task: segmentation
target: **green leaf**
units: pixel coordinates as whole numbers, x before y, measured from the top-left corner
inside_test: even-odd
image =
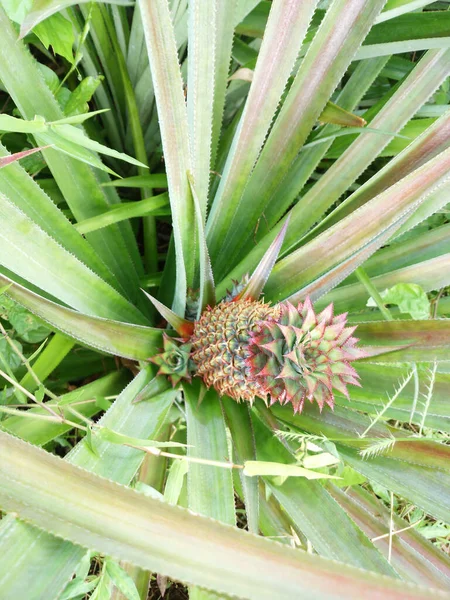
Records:
[[[55,54],[58,54],[66,59],[70,63],[74,62],[73,46],[75,42],[75,36],[71,22],[66,19],[60,14],[55,14],[35,27],[34,32],[47,50],[51,46]]]
[[[71,93],[67,102],[64,107],[64,115],[69,116],[89,112],[89,107],[88,103],[92,98],[99,85],[101,85],[103,77],[99,76],[98,77],[86,76]]]
[[[36,343],[41,341],[49,335],[51,330],[45,325],[29,311],[6,295],[4,293],[0,298],[0,315],[4,318],[9,321],[14,328],[18,336],[26,342],[31,343]]]
[[[418,521],[411,519],[412,523],[398,517],[395,510],[392,515],[390,510],[372,494],[360,487],[354,487],[350,490],[338,491],[334,485],[326,487],[333,497],[358,524],[366,534],[375,538],[374,542],[379,550],[387,559],[390,555],[391,564],[404,580],[417,582],[421,584],[426,583],[447,591],[450,582],[449,571],[450,561],[446,555],[437,547],[428,542],[419,532],[419,527],[410,527]],[[424,562],[434,564],[432,569],[424,571],[423,566]],[[391,537],[388,533],[391,521],[395,532]]]
[[[176,292],[173,308],[178,315],[184,316],[187,289],[187,285],[193,285],[197,251],[195,240],[195,215],[186,172],[190,171],[190,156],[187,115],[173,26],[167,0],[156,0],[149,2],[141,0],[139,4],[144,29],[153,81],[163,148],[168,179],[169,195],[171,203],[176,260]]]
[[[227,424],[230,430],[233,444],[233,455],[235,461],[241,464],[248,460],[256,460],[256,449],[254,432],[249,407],[244,403],[238,403],[227,397],[223,397],[221,400]],[[251,533],[259,534],[259,506],[260,502],[258,486],[259,482],[257,477],[250,478],[245,476],[241,470],[239,470],[239,476],[242,487],[245,505],[248,528]]]
[[[295,465],[289,465],[280,463],[263,461],[246,461],[244,464],[244,474],[249,477],[258,476],[273,476],[285,478],[294,476],[295,477],[304,477],[309,480],[316,479],[339,479],[335,476],[317,472]]]
[[[428,319],[430,315],[430,303],[426,294],[422,288],[416,284],[400,283],[380,293],[385,304],[392,304],[397,305],[402,313],[410,314],[413,319]],[[372,299],[369,299],[367,306],[374,306]]]
[[[128,600],[140,600],[140,596],[133,580],[127,572],[116,562],[110,559],[107,559],[105,564],[106,568],[106,572],[109,576],[114,584],[127,599]]]
[[[369,3],[356,0],[349,5],[349,0],[334,0],[331,5],[301,65],[251,174],[247,173],[239,187],[234,180],[233,193],[219,202],[221,187],[225,186],[228,178],[225,170],[222,176],[221,183],[210,214],[207,232],[214,240],[214,247],[208,239],[215,276],[221,278],[225,276],[235,264],[243,245],[251,239],[251,232],[264,211],[265,206],[274,198],[274,194],[288,173],[293,162],[318,118],[331,94],[342,77],[352,57],[367,33],[375,17],[382,8],[384,1],[375,0]],[[245,106],[249,113],[259,113],[259,102],[252,101],[251,90]],[[287,239],[294,235],[298,240],[298,225],[291,223],[287,233]],[[267,67],[261,64],[262,77],[266,78]],[[341,18],[344,13],[349,17],[348,21]],[[322,49],[326,46],[329,51],[325,55]],[[286,30],[286,26],[281,24],[280,29]],[[244,162],[248,157],[241,157]],[[258,62],[262,59],[260,52]],[[221,226],[215,224],[216,219]]]
[[[66,8],[75,4],[79,4],[89,0],[81,0],[75,3],[73,0],[34,0],[30,5],[32,8],[25,17],[18,21],[22,23],[21,30],[21,37],[23,37],[33,29],[37,24],[42,22],[50,16]],[[132,3],[128,0],[106,0],[112,4],[116,4],[128,6]]]
[[[146,320],[137,309],[114,289],[61,246],[51,237],[31,220],[4,196],[0,193],[0,218],[8,221],[8,228],[3,228],[0,234],[0,264],[22,278],[69,305],[91,315],[135,321],[142,323]],[[64,269],[60,268],[64,263]]]
[[[111,186],[115,187],[146,188],[167,188],[167,176],[162,173],[157,173],[155,174],[143,175],[114,180],[104,183],[103,187]]]
[[[8,291],[8,295],[55,328],[84,344],[105,352],[137,360],[147,360],[162,344],[162,330],[123,322],[94,317],[64,307],[38,295],[15,283]],[[11,281],[0,275],[0,282]]]
[[[123,371],[117,371],[86,385],[82,386],[71,392],[61,395],[57,403],[50,400],[49,404],[53,409],[57,407],[67,419],[77,422],[83,422],[70,412],[71,404],[83,403],[75,407],[84,417],[90,418],[99,412],[100,408],[93,399],[97,394],[114,395],[119,394],[127,383],[129,379]],[[30,418],[32,414],[43,415],[49,414],[43,408],[35,407],[28,409],[31,414],[27,416],[10,416],[2,421],[2,428],[7,431],[35,445],[43,446],[57,437],[69,431],[72,427],[66,423],[57,423],[46,420]],[[92,401],[84,403],[84,401]]]
[[[163,442],[145,439],[137,438],[125,435],[104,427],[103,427],[95,434],[100,438],[114,444],[119,444],[129,446],[138,446],[142,448],[177,448],[186,447],[186,445],[177,442],[167,441],[163,441]],[[170,390],[167,392],[163,392],[166,398],[172,396],[173,400],[179,393],[178,390]]]
[[[20,367],[22,363],[20,356],[15,352],[11,346],[5,338],[1,336],[0,341],[0,362],[2,369],[5,369],[5,364],[13,371]],[[23,349],[21,344],[16,340],[13,341],[14,344],[18,349],[21,353]]]
[[[216,391],[212,388],[206,391],[203,384],[199,379],[195,379],[191,384],[183,383],[183,389],[185,394],[187,429],[188,457],[192,457],[223,462],[228,460],[228,447],[224,419]],[[214,518],[230,525],[235,525],[235,514],[234,499],[231,470],[192,462],[189,466],[188,477],[188,488],[189,508],[197,513]]]
[[[276,300],[290,296],[293,301],[304,295],[310,295],[316,298],[333,287],[367,258],[394,233],[430,193],[447,184],[450,176],[450,152],[448,149],[364,205],[358,212],[358,219],[348,216],[310,242],[301,247],[277,263],[267,284],[266,291],[268,298]],[[335,249],[332,253],[324,252],[324,246]]]
[[[2,40],[0,47],[0,78],[24,118],[31,119],[37,114],[42,116],[48,121],[56,121],[64,116],[58,103],[44,81],[35,61],[22,42],[18,41],[16,31],[7,18],[2,8],[0,8],[0,29]],[[106,175],[94,171],[85,164],[75,160],[60,152],[50,148],[42,151],[54,178],[76,220],[88,218],[107,209],[108,205],[117,202],[118,198],[114,191],[102,188],[101,183],[105,181]],[[89,240],[98,255],[97,261],[104,263],[103,269],[109,270],[115,276],[115,285],[128,297],[133,298],[137,296],[139,275],[142,270],[136,242],[128,225],[122,224],[89,235]]]
[[[157,572],[162,572],[176,579],[191,582],[206,588],[251,599],[268,600],[277,596],[294,597],[300,593],[321,590],[322,598],[373,598],[387,593],[393,598],[427,598],[433,591],[401,582],[303,552],[253,536],[243,531],[191,514],[187,511],[139,494],[80,469],[4,433],[0,432],[0,474],[3,484],[0,490],[0,505],[3,509],[15,511],[28,520],[85,546],[95,545],[97,550]],[[29,468],[26,476],[18,466],[25,460]],[[89,502],[83,502],[87,486],[90,490]],[[68,514],[66,505],[70,500],[72,509]],[[245,572],[241,568],[243,559],[246,565]],[[26,482],[26,491],[21,487]]]
[[[277,2],[273,4],[255,70],[248,98],[225,165],[217,192],[207,222],[207,241],[211,254],[213,265],[220,251],[225,256],[228,250],[227,238],[234,232],[233,216],[241,202],[243,191],[261,150],[279,103],[280,99],[296,60],[301,43],[305,35],[316,4],[316,0],[308,0],[304,2]]]

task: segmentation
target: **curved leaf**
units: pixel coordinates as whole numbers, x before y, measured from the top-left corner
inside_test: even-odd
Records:
[[[95,547],[100,552],[129,561],[139,566],[217,591],[259,600],[277,597],[294,597],[300,593],[305,598],[374,599],[385,593],[392,599],[428,598],[432,591],[338,563],[259,538],[240,530],[191,514],[185,510],[142,495],[73,466],[50,454],[0,432],[0,475],[3,483],[0,492],[0,505],[4,510],[14,511],[24,518],[84,546]],[[88,487],[90,491],[89,497],[84,493]],[[241,568],[245,560],[246,570]],[[26,472],[22,467],[25,461]]]

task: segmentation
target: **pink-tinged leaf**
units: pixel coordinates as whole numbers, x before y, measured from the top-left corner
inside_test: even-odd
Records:
[[[340,81],[357,49],[361,44],[386,0],[336,0],[331,3],[319,28],[305,56],[253,170],[246,174],[245,189],[239,193],[233,189],[213,204],[212,222],[207,235],[217,236],[214,247],[209,245],[216,278],[223,278],[240,258],[240,250],[249,240],[258,220],[264,212],[265,207],[270,201],[277,203],[275,192],[287,175],[294,161],[325,106],[326,102]],[[256,79],[256,70],[254,79],[246,105],[248,112],[256,113],[252,119],[258,119],[259,102],[250,98]],[[297,228],[303,227],[301,217],[294,230],[289,230],[287,238],[298,239]],[[298,9],[305,3],[297,2]],[[288,43],[293,46],[293,37]],[[247,157],[243,156],[241,160],[246,161]]]
[[[372,362],[423,362],[448,361],[450,354],[450,319],[436,319],[438,320],[412,321],[383,321],[359,323],[356,333],[362,344],[371,348],[365,348],[369,353],[372,349],[379,355],[375,358],[367,358],[361,360]],[[403,345],[402,349],[396,348]],[[381,356],[383,352],[387,353]]]
[[[245,287],[235,299],[248,299],[257,300],[261,294],[268,278],[277,260],[289,223],[289,219],[287,219],[283,227],[267,251],[249,280]]]
[[[259,155],[274,117],[287,82],[293,69],[303,40],[314,12],[318,0],[276,0],[272,4],[248,97],[245,105],[243,114],[232,144],[216,196],[212,205],[207,225],[207,237],[213,263],[219,253],[227,254],[226,246],[230,231],[230,223],[240,203],[246,184]]]
[[[365,132],[363,136],[359,136],[322,177],[301,199],[292,210],[295,236],[288,236],[286,246],[295,247],[299,240],[321,217],[330,206],[337,201],[348,188],[373,161],[394,136],[382,136],[376,133]],[[396,133],[400,131],[405,124],[425,102],[450,72],[450,49],[430,50],[425,54],[392,97],[369,124],[370,128]],[[435,156],[436,153],[431,152],[415,162],[412,168],[406,170],[405,165],[392,182],[386,181],[384,186],[376,187],[365,199],[372,198]],[[447,146],[440,141],[438,152]],[[371,186],[372,178],[367,185]],[[378,175],[373,179],[377,181]],[[351,208],[357,208],[358,204]]]
[[[433,290],[438,290],[450,284],[450,253],[449,253],[381,275],[371,278],[371,281],[380,292],[393,286],[400,283],[413,283],[421,286],[426,293]],[[317,303],[318,306],[324,306],[332,301],[337,311],[353,309],[360,309],[365,307],[369,296],[367,289],[361,284],[351,284],[336,288],[328,294]]]
[[[367,123],[365,119],[352,113],[329,101],[328,101],[318,119],[319,123],[329,123],[347,127],[364,127]]]
[[[15,153],[9,156],[0,157],[0,169],[16,161],[20,160],[25,157],[40,151],[49,147],[50,146],[44,146],[40,147],[34,148],[31,149]]]
[[[152,303],[164,319],[183,337],[188,337],[192,334],[194,325],[193,322],[187,320],[174,313],[171,309],[168,308],[147,292],[144,290],[142,290]]]
[[[0,279],[0,285],[11,284],[6,293],[12,298],[49,324],[54,328],[88,346],[108,353],[136,360],[145,360],[162,346],[162,330],[133,324],[86,315],[58,304],[36,294],[16,283],[1,274]]]
[[[143,568],[225,594],[230,594],[253,600],[271,600],[275,598],[322,598],[326,600],[375,600],[381,598],[396,600],[428,599],[440,592],[330,560],[259,537],[157,500],[76,467],[51,454],[0,431],[0,505],[4,511],[17,513],[24,520],[77,544],[137,565]],[[86,500],[86,489],[91,491]]]
[[[266,294],[272,301],[278,301],[295,294],[317,279],[341,265],[358,253],[371,245],[371,253],[386,240],[384,235],[388,230],[391,236],[425,199],[439,188],[450,186],[450,149],[447,149],[393,186],[384,191],[355,212],[348,216],[313,240],[292,253],[277,263],[267,283]],[[378,243],[374,242],[378,237]]]
[[[188,172],[188,179],[194,203],[196,215],[197,229],[199,237],[199,260],[200,282],[200,287],[197,318],[199,319],[202,312],[207,306],[214,307],[216,300],[214,279],[212,271],[210,259],[205,237],[202,211],[199,199],[195,187],[192,175]]]
[[[409,144],[407,148],[391,160],[384,168],[379,171],[343,202],[314,230],[315,235],[326,229],[358,208],[377,195],[396,183],[401,179],[433,158],[450,146],[450,111],[447,111],[420,136]]]
[[[168,183],[169,195],[171,206],[176,263],[176,277],[175,296],[172,307],[177,314],[184,315],[187,295],[187,286],[193,286],[197,258],[195,212],[186,175],[191,167],[187,113],[174,30],[168,0],[139,0],[138,5],[144,30],[154,90]],[[162,299],[168,304],[173,299],[164,297],[165,290],[170,286],[161,286]]]
[[[394,513],[393,517],[394,535],[392,535],[391,564],[403,579],[438,588],[447,591],[450,587],[450,558],[429,541],[415,528],[407,521],[400,518]],[[386,558],[389,554],[389,532],[391,515],[389,510],[372,494],[358,486],[351,487],[344,492],[329,483],[327,490],[344,510],[369,537],[374,540],[374,544]]]

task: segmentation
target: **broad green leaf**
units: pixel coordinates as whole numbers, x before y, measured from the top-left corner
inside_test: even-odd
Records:
[[[39,355],[35,361],[33,358],[33,371],[39,380],[45,381],[50,374],[57,368],[74,346],[74,342],[70,339],[61,334],[56,333],[51,339],[44,349]],[[30,391],[36,390],[37,383],[30,373],[26,373],[20,383],[24,387]]]
[[[198,458],[221,462],[228,461],[228,443],[223,414],[217,393],[214,389],[206,391],[202,383],[198,380],[191,384],[184,384],[188,450],[187,454],[188,458]],[[234,494],[231,469],[204,464],[190,462],[187,477],[188,508],[198,514],[207,516],[232,526],[236,525]],[[224,600],[222,596],[215,596],[197,587],[191,587],[188,594],[192,600]]]
[[[83,234],[103,228],[127,219],[139,217],[162,215],[170,214],[170,209],[168,210],[169,203],[167,194],[163,194],[138,201],[125,203],[113,206],[106,212],[82,221],[76,224],[75,228],[78,232]]]
[[[13,349],[6,339],[6,338],[0,336],[0,362],[2,369],[8,368],[14,371],[23,363],[19,355]],[[14,340],[14,344],[21,353],[23,348],[21,344],[16,340]]]
[[[448,361],[450,341],[450,319],[438,319],[422,321],[389,321],[360,323],[358,327],[358,337],[362,343],[370,345],[378,352],[383,349],[389,353],[368,360],[379,362],[419,362]],[[395,346],[406,346],[399,350],[394,350]],[[389,352],[390,346],[393,350]]]
[[[301,234],[306,232],[321,216],[326,209],[334,203],[368,166],[390,140],[388,137],[367,133],[362,137],[357,138],[332,166],[320,180],[297,204],[292,212],[292,220],[285,247],[288,248],[297,242]],[[450,70],[450,50],[429,51],[419,63],[378,114],[369,123],[369,127],[377,129],[398,132],[428,98],[432,90],[439,86]],[[434,155],[426,156],[425,161],[422,153],[418,166]],[[405,174],[412,173],[410,167]],[[377,193],[371,193],[370,198],[374,197]],[[400,179],[396,178],[390,185]],[[387,188],[385,186],[377,192]]]
[[[0,181],[0,192],[4,194],[20,209],[24,212],[39,226],[80,260],[112,285],[116,285],[112,274],[90,245],[73,227],[68,220],[36,181],[28,175],[21,165],[15,163],[2,170]],[[10,156],[6,149],[0,144],[0,156],[7,160]]]
[[[203,222],[205,220],[210,176],[210,167],[214,105],[216,45],[217,35],[215,15],[222,1],[218,0],[211,0],[206,3],[201,0],[190,0],[188,8],[189,17],[188,24],[188,41],[187,112],[193,182],[197,193]]]
[[[345,200],[313,230],[316,234],[363,205],[367,201],[397,182],[430,159],[449,147],[450,141],[450,110],[446,112],[418,138],[411,143],[405,150],[393,159]]]
[[[422,287],[416,284],[400,283],[382,292],[381,296],[385,304],[392,304],[397,305],[402,313],[408,313],[414,319],[427,319],[430,315],[430,303],[426,294]],[[374,306],[373,299],[369,299],[367,306]],[[450,259],[450,253],[447,258]],[[450,281],[450,273],[449,275],[449,283]]]
[[[101,439],[115,444],[119,444],[129,446],[138,446],[142,448],[177,448],[184,447],[187,445],[171,441],[158,441],[138,438],[125,435],[104,427],[96,431],[96,436]],[[179,394],[178,390],[172,390],[173,398],[174,398]],[[168,397],[168,392],[163,392],[166,398]]]
[[[450,251],[450,224],[446,224],[429,230],[427,228],[423,231],[416,230],[411,237],[407,237],[402,241],[398,240],[393,244],[381,249],[368,260],[364,264],[364,269],[369,276],[373,277],[436,258]],[[353,274],[343,282],[343,286],[357,281],[357,277]]]
[[[349,127],[363,127],[367,124],[363,118],[353,114],[337,105],[329,101],[320,115],[319,120],[320,123],[329,123]]]
[[[164,174],[157,173],[155,174],[143,175],[114,180],[104,183],[103,187],[109,186],[118,187],[128,187],[133,188],[137,187],[154,188],[167,188],[167,176]]]
[[[220,404],[217,394],[214,389],[207,391],[197,378],[192,384],[183,384],[186,406],[188,457],[224,462],[227,461],[228,455],[227,439],[224,421]],[[228,524],[235,525],[235,515],[234,500],[231,470],[208,465],[191,462],[187,476],[189,507],[194,512],[211,517]]]
[[[291,211],[292,215],[284,247],[292,249],[299,245],[299,239],[318,220],[325,210],[333,204],[367,167],[388,141],[389,137],[366,132],[363,137],[356,139],[347,150],[324,174],[320,179],[297,203]],[[429,97],[430,89],[435,89],[449,72],[449,51],[431,51],[425,55],[412,72],[382,109],[370,123],[371,127],[397,132],[425,101]],[[430,146],[425,138],[426,133],[409,156],[405,150],[403,170],[398,172],[386,166],[386,176],[390,171],[392,180],[387,179],[366,196],[365,202],[401,179],[401,177],[412,172],[411,164],[419,166],[447,147],[446,136],[441,137],[439,127],[433,126],[434,134],[430,139]],[[236,278],[253,267],[280,229],[281,222],[254,247],[242,263],[229,277]],[[301,241],[304,243],[322,231],[325,227],[321,224]],[[238,228],[242,231],[250,223],[248,212]],[[277,203],[274,196],[266,200],[274,205],[278,204],[278,197],[282,191],[281,187],[276,190]],[[371,186],[370,179],[366,186]],[[278,218],[283,215],[277,212]],[[344,201],[344,206],[350,201]],[[399,163],[400,158],[394,160]]]
[[[193,285],[194,267],[196,263],[195,220],[193,203],[191,198],[187,176],[190,166],[187,112],[183,93],[181,72],[179,66],[173,26],[167,0],[140,0],[139,5],[143,23],[153,81],[168,180],[169,194],[172,210],[173,229],[176,257],[176,292],[173,308],[180,316],[184,316],[186,297],[186,285]]]
[[[404,443],[399,440],[392,446],[392,450],[387,455],[373,455],[367,458],[362,457],[358,449],[364,441],[358,438],[358,433],[362,434],[370,423],[369,419],[358,413],[336,407],[335,412],[327,411],[321,415],[315,406],[310,406],[300,415],[293,415],[291,408],[273,405],[272,410],[276,416],[304,431],[318,435],[324,435],[334,440],[340,455],[344,462],[374,482],[379,484],[410,501],[438,519],[448,519],[450,503],[447,491],[450,485],[450,474],[447,469],[448,465],[447,446],[434,442],[411,439]],[[370,435],[376,439],[385,438],[387,428],[378,422],[370,429]],[[436,461],[440,461],[440,466],[436,467]]]
[[[75,4],[72,0],[33,0],[31,10],[21,22],[21,36],[23,37],[28,33],[39,23],[56,13]],[[106,0],[112,4],[129,5],[132,3],[128,0]],[[80,0],[80,2],[76,2],[76,4],[80,4],[82,2],[86,2],[89,0]]]
[[[133,580],[127,572],[117,563],[111,560],[106,560],[106,572],[112,580],[114,584],[127,599],[128,600],[140,600],[140,596]]]
[[[214,263],[220,249],[226,253],[227,247],[226,241],[234,213],[239,205],[245,187],[260,152],[281,97],[297,57],[300,45],[305,35],[316,4],[316,0],[308,0],[301,3],[290,0],[285,2],[278,0],[273,3],[263,42],[259,53],[252,83],[242,116],[229,153],[207,223],[207,239],[212,258]]]
[[[66,116],[70,116],[89,112],[89,107],[88,103],[91,99],[97,89],[101,84],[103,78],[100,76],[96,77],[88,76],[81,80],[77,87],[72,91],[64,108],[64,112]]]
[[[74,308],[93,316],[145,323],[145,319],[136,308],[113,288],[61,246],[4,196],[0,194],[0,219],[8,222],[8,226],[0,231],[0,259],[2,266]]]
[[[208,306],[213,307],[216,301],[214,280],[204,230],[204,218],[202,212],[202,206],[194,182],[192,175],[188,172],[188,177],[192,198],[195,206],[196,222],[197,227],[199,256],[199,273],[200,287],[198,301],[197,319],[199,319],[202,313]],[[209,169],[208,171],[208,181],[209,179]]]
[[[29,343],[35,343],[40,342],[46,338],[50,333],[49,329],[38,319],[34,315],[10,298],[5,293],[0,296],[0,316],[8,321],[13,326],[18,337]]]
[[[448,387],[450,383],[450,373],[436,373],[432,393],[432,401],[425,412],[424,401],[428,392],[427,388],[430,382],[430,376],[429,369],[423,368],[430,365],[419,365],[418,372],[418,387],[412,378],[397,397],[395,401],[385,412],[385,417],[403,422],[412,422],[420,425],[424,419],[424,426],[444,431],[450,432],[450,407],[448,401]],[[370,414],[375,415],[387,404],[386,391],[388,391],[391,395],[411,369],[411,365],[399,366],[385,364],[381,365],[360,362],[357,367],[358,373],[361,378],[361,388],[354,388],[351,392],[352,407]],[[348,407],[348,400],[336,394],[336,401],[340,406]]]
[[[75,40],[72,24],[60,14],[55,14],[38,25],[34,27],[34,32],[47,50],[51,46],[54,53],[64,57],[70,63],[74,63],[73,47]]]
[[[95,545],[97,550],[109,555],[116,556],[145,568],[224,593],[229,593],[246,598],[270,599],[276,596],[294,597],[300,592],[312,599],[311,590],[325,598],[361,598],[361,593],[370,600],[388,592],[391,598],[428,598],[431,590],[400,582],[289,548],[189,513],[184,510],[144,496],[75,467],[53,456],[12,437],[0,432],[0,473],[4,484],[0,491],[0,504],[4,509],[16,511],[23,517],[86,546]],[[20,467],[25,460],[30,470],[25,475]],[[90,488],[89,502],[85,502],[85,489]],[[66,505],[70,500],[72,509],[68,514]],[[246,566],[245,572],[240,568],[244,559]],[[26,491],[21,487],[24,482],[27,487]]]
[[[15,282],[8,291],[8,295],[55,328],[82,343],[101,351],[137,360],[147,360],[162,344],[162,330],[87,315],[62,306],[32,292]],[[0,275],[0,282],[11,282],[5,277]]]
[[[215,24],[216,28],[215,46],[214,83],[214,95],[213,102],[211,156],[210,165],[213,170],[215,167],[220,135],[221,135],[223,114],[228,81],[227,80],[230,68],[232,47],[236,40],[234,33],[234,19],[238,13],[242,8],[244,3],[233,0],[219,0],[216,4]],[[232,14],[233,19],[229,18]]]

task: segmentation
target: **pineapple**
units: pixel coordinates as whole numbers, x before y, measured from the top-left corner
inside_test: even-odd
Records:
[[[346,314],[334,316],[332,304],[317,316],[309,299],[295,307],[289,301],[273,307],[261,301],[237,298],[233,301],[220,303],[216,307],[207,309],[195,324],[193,333],[189,341],[192,346],[192,359],[200,376],[208,387],[213,386],[220,395],[227,395],[238,401],[245,400],[252,402],[255,396],[265,398],[269,395],[270,403],[291,403],[295,412],[301,412],[306,399],[311,402],[316,401],[321,409],[326,404],[332,408],[334,404],[333,388],[348,396],[347,384],[359,385],[357,371],[348,363],[364,356],[364,351],[355,346],[357,339],[352,336],[356,327],[346,327]]]

